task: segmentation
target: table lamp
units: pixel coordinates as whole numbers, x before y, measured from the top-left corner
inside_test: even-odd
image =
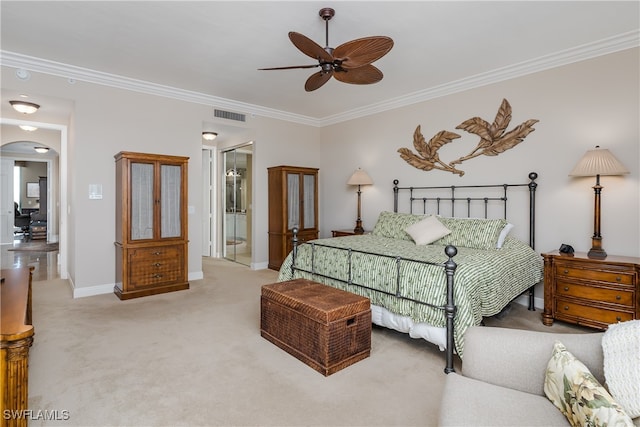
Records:
[[[596,176],[596,183],[593,188],[595,193],[594,224],[594,233],[592,239],[592,247],[588,253],[588,257],[601,259],[606,258],[607,254],[602,247],[601,224],[601,191],[603,187],[600,184],[600,175],[607,175],[611,176],[628,174],[629,172],[617,159],[609,150],[597,146],[592,150],[588,150],[570,173],[569,176],[579,177],[586,176]]]
[[[364,234],[364,229],[362,225],[361,214],[361,185],[372,185],[373,181],[372,180],[367,173],[360,168],[358,168],[352,175],[349,179],[347,183],[349,185],[357,185],[358,187],[357,193],[358,197],[357,208],[357,215],[356,226],[354,229],[355,234]]]

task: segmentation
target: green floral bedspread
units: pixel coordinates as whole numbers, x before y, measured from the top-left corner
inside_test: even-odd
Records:
[[[386,291],[436,306],[444,306],[446,302],[446,278],[443,265],[448,259],[444,252],[445,246],[431,245],[419,246],[411,241],[394,239],[373,235],[359,235],[315,240],[299,246],[295,266],[333,278],[348,281],[351,273],[351,281],[374,289]],[[508,236],[502,249],[483,250],[460,247],[454,259],[457,265],[454,277],[454,302],[457,308],[454,324],[454,336],[457,353],[462,357],[464,346],[464,333],[468,327],[480,324],[483,317],[496,315],[511,301],[543,278],[543,264],[541,256],[524,243]],[[281,267],[278,280],[283,281],[303,277],[368,297],[373,305],[381,306],[393,313],[412,318],[414,322],[427,323],[437,327],[445,327],[446,319],[443,310],[316,275],[291,270],[292,254],[289,254]],[[356,250],[389,256],[383,257],[360,253]],[[438,265],[426,264],[415,261],[427,261]],[[338,250],[333,248],[353,249],[352,251]],[[351,272],[348,266],[351,257]]]

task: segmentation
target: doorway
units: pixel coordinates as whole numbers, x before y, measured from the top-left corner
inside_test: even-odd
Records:
[[[12,244],[19,240],[43,240],[47,242],[58,242],[58,212],[54,206],[50,207],[49,199],[53,196],[57,197],[57,179],[48,180],[57,164],[57,153],[53,150],[48,151],[47,155],[40,159],[29,157],[30,142],[15,142],[3,145],[0,149],[2,164],[0,171],[0,180],[3,188],[1,204],[3,213],[0,239],[2,244]],[[37,223],[38,227],[35,234],[32,226]]]
[[[223,152],[224,189],[223,208],[223,226],[222,235],[224,240],[223,249],[224,258],[251,267],[252,251],[251,225],[252,221],[252,161],[253,149],[252,144],[248,144]]]
[[[48,152],[53,156],[47,161],[48,165],[47,173],[48,179],[48,198],[47,233],[47,241],[52,242],[58,241],[59,245],[58,256],[54,266],[57,266],[57,276],[62,279],[68,279],[68,268],[67,261],[68,257],[67,214],[68,205],[67,188],[67,156],[68,134],[67,126],[55,124],[14,119],[0,118],[0,124],[4,132],[2,144],[3,148],[7,145],[5,141],[11,133],[8,129],[22,125],[29,125],[39,128],[38,132],[42,131],[52,133],[51,143],[44,144],[54,148]],[[12,155],[13,160],[28,160],[30,159],[19,155]],[[60,147],[58,151],[55,147]],[[52,153],[57,153],[54,157]]]

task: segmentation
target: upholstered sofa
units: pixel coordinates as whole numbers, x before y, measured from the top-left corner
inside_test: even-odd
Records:
[[[584,364],[601,384],[605,384],[602,342],[603,333],[571,334],[561,334],[489,327],[473,327],[467,330],[465,337],[465,353],[461,373],[449,373],[445,381],[439,417],[439,426],[569,426],[567,418],[546,396],[544,390],[545,373],[556,340],[560,340],[572,354]],[[640,418],[635,418],[634,424],[639,425]]]

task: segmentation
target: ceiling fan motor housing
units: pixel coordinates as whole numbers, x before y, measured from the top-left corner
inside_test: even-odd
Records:
[[[319,15],[326,21],[330,20],[335,14],[335,10],[331,8],[323,8],[319,11]]]

